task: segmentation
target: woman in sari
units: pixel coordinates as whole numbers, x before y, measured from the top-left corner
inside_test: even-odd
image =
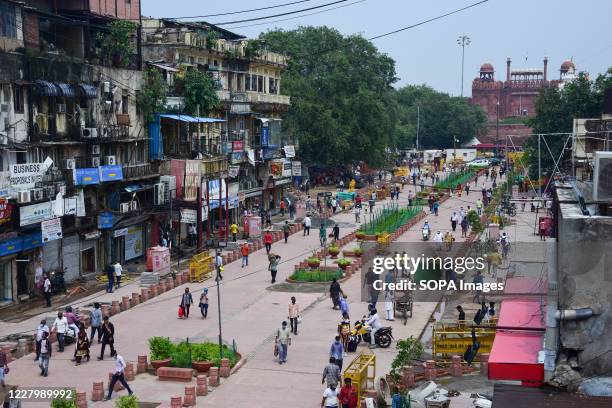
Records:
[[[76,345],[76,365],[79,365],[84,356],[89,362],[90,358],[90,353],[89,349],[90,345],[89,340],[85,331],[81,330],[79,333]]]

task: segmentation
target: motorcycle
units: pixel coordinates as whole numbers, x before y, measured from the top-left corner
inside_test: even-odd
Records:
[[[359,344],[362,340],[367,343],[370,343],[371,338],[370,329],[368,325],[366,324],[363,318],[362,320],[355,322],[354,328],[350,334],[350,339],[354,341]],[[387,348],[391,345],[393,338],[392,331],[392,327],[382,327],[376,331],[375,338],[375,344],[382,348]]]
[[[423,241],[427,241],[429,240],[430,230],[426,228],[422,229],[422,239]]]

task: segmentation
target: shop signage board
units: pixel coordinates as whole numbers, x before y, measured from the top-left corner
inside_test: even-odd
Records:
[[[184,201],[195,201],[197,198],[197,189],[199,185],[200,177],[200,167],[201,161],[197,160],[187,160],[185,167]]]
[[[43,163],[23,163],[21,164],[13,164],[9,166],[9,174],[10,185],[17,190],[21,190],[34,188],[37,182],[42,182],[43,176],[46,170]]]
[[[0,225],[10,221],[14,207],[14,205],[9,203],[7,198],[0,198]]]
[[[114,216],[111,212],[106,212],[99,215],[98,216],[98,228],[101,229],[110,229],[113,227],[114,223]]]
[[[75,184],[78,185],[94,185],[99,184],[100,180],[100,173],[98,168],[80,168],[75,170],[76,181]]]
[[[124,238],[124,243],[125,247],[124,256],[125,260],[130,260],[141,256],[144,254],[143,231],[141,225],[128,227],[127,233]]]
[[[244,149],[244,142],[242,141],[233,141],[232,144],[232,151],[235,152],[242,152]]]
[[[113,237],[119,237],[127,235],[128,231],[128,228],[119,228],[121,229],[116,229],[113,233]]]
[[[299,161],[293,161],[291,162],[292,172],[292,176],[296,177],[300,177],[302,175],[301,172],[301,162]]]
[[[292,165],[290,160],[286,159],[285,158],[283,165],[282,177],[291,177],[292,173]]]
[[[63,235],[62,232],[61,218],[52,218],[54,219],[46,220],[41,222],[41,228],[42,240],[45,244],[47,242],[61,239]]]
[[[283,151],[284,149],[285,157],[288,158],[294,158],[295,156],[295,146],[291,145],[286,145],[288,146],[284,146]]]
[[[101,182],[119,181],[123,179],[122,167],[119,165],[110,165],[108,166],[101,166],[97,169],[99,169],[99,178]]]
[[[38,223],[49,219],[54,218],[53,205],[53,201],[46,202],[20,207],[20,226],[24,226]]]

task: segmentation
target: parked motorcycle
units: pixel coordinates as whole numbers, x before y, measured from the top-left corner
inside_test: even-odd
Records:
[[[358,344],[363,340],[365,342],[370,343],[371,338],[370,329],[363,319],[356,322],[352,331],[351,330],[350,339],[354,341]],[[393,338],[392,331],[392,327],[382,327],[375,333],[375,344],[382,348],[387,348],[391,345]]]
[[[66,291],[66,287],[64,277],[64,272],[59,270],[57,271],[51,272],[50,276],[50,280],[52,285],[52,294],[56,294],[65,293]]]

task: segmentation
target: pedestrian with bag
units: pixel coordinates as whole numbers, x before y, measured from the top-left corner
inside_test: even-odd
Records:
[[[125,378],[124,372],[126,367],[126,364],[122,356],[116,353],[115,354],[115,368],[111,378],[108,390],[108,394],[104,401],[106,401],[111,399],[115,384],[118,380],[124,388],[128,391],[128,395],[134,394],[130,387]]]
[[[102,335],[101,329],[102,321],[102,314],[99,303],[95,301],[94,305],[94,309],[90,313],[91,334],[90,335],[90,343],[93,342],[94,335],[95,335],[97,331],[97,340],[100,344]]]
[[[43,332],[42,338],[40,344],[39,356],[38,363],[41,370],[41,376],[47,377],[48,373],[49,363],[52,352],[51,342],[49,340],[49,332]]]
[[[41,343],[43,339],[43,334],[45,333],[49,334],[50,331],[45,319],[43,319],[37,328],[36,335],[36,356],[34,360],[36,361],[40,358],[40,353]]]
[[[99,355],[98,360],[103,360],[104,354],[105,349],[107,345],[110,347],[110,353],[111,357],[116,355],[116,351],[114,347],[114,335],[115,333],[114,326],[109,320],[109,316],[103,316],[102,333],[102,343],[100,357]]]
[[[269,263],[268,270],[270,271],[271,275],[271,283],[275,283],[276,281],[276,277],[278,269],[278,266],[280,262],[281,256],[272,254],[273,256]]]
[[[204,288],[199,300],[199,305],[202,317],[207,319],[208,307],[209,303],[208,296],[208,288]]]
[[[242,244],[240,249],[242,257],[242,266],[240,267],[244,268],[246,266],[248,266],[248,262],[249,252],[250,250],[248,242],[246,242]]]
[[[300,310],[299,306],[296,302],[296,298],[292,295],[288,308],[288,317],[290,321],[290,325],[291,331],[294,335],[297,335],[298,323],[299,316],[300,314]]]
[[[63,312],[59,311],[57,317],[52,326],[52,331],[57,332],[58,348],[58,352],[64,352],[65,340],[65,335],[68,329],[68,322],[67,318],[63,316]]]
[[[338,367],[341,373],[343,364],[344,347],[341,341],[341,338],[338,334],[335,339],[330,348],[330,357],[333,357],[335,359],[335,363]]]
[[[287,326],[287,321],[283,321],[281,326],[282,327],[278,329],[275,341],[276,354],[278,355],[279,363],[280,364],[286,363],[287,359],[288,346],[291,345],[290,330]]]
[[[181,303],[180,305],[183,309],[184,314],[184,318],[187,319],[189,316],[190,307],[193,302],[193,298],[191,293],[189,292],[189,288],[185,288],[185,290],[183,294],[182,293]]]

